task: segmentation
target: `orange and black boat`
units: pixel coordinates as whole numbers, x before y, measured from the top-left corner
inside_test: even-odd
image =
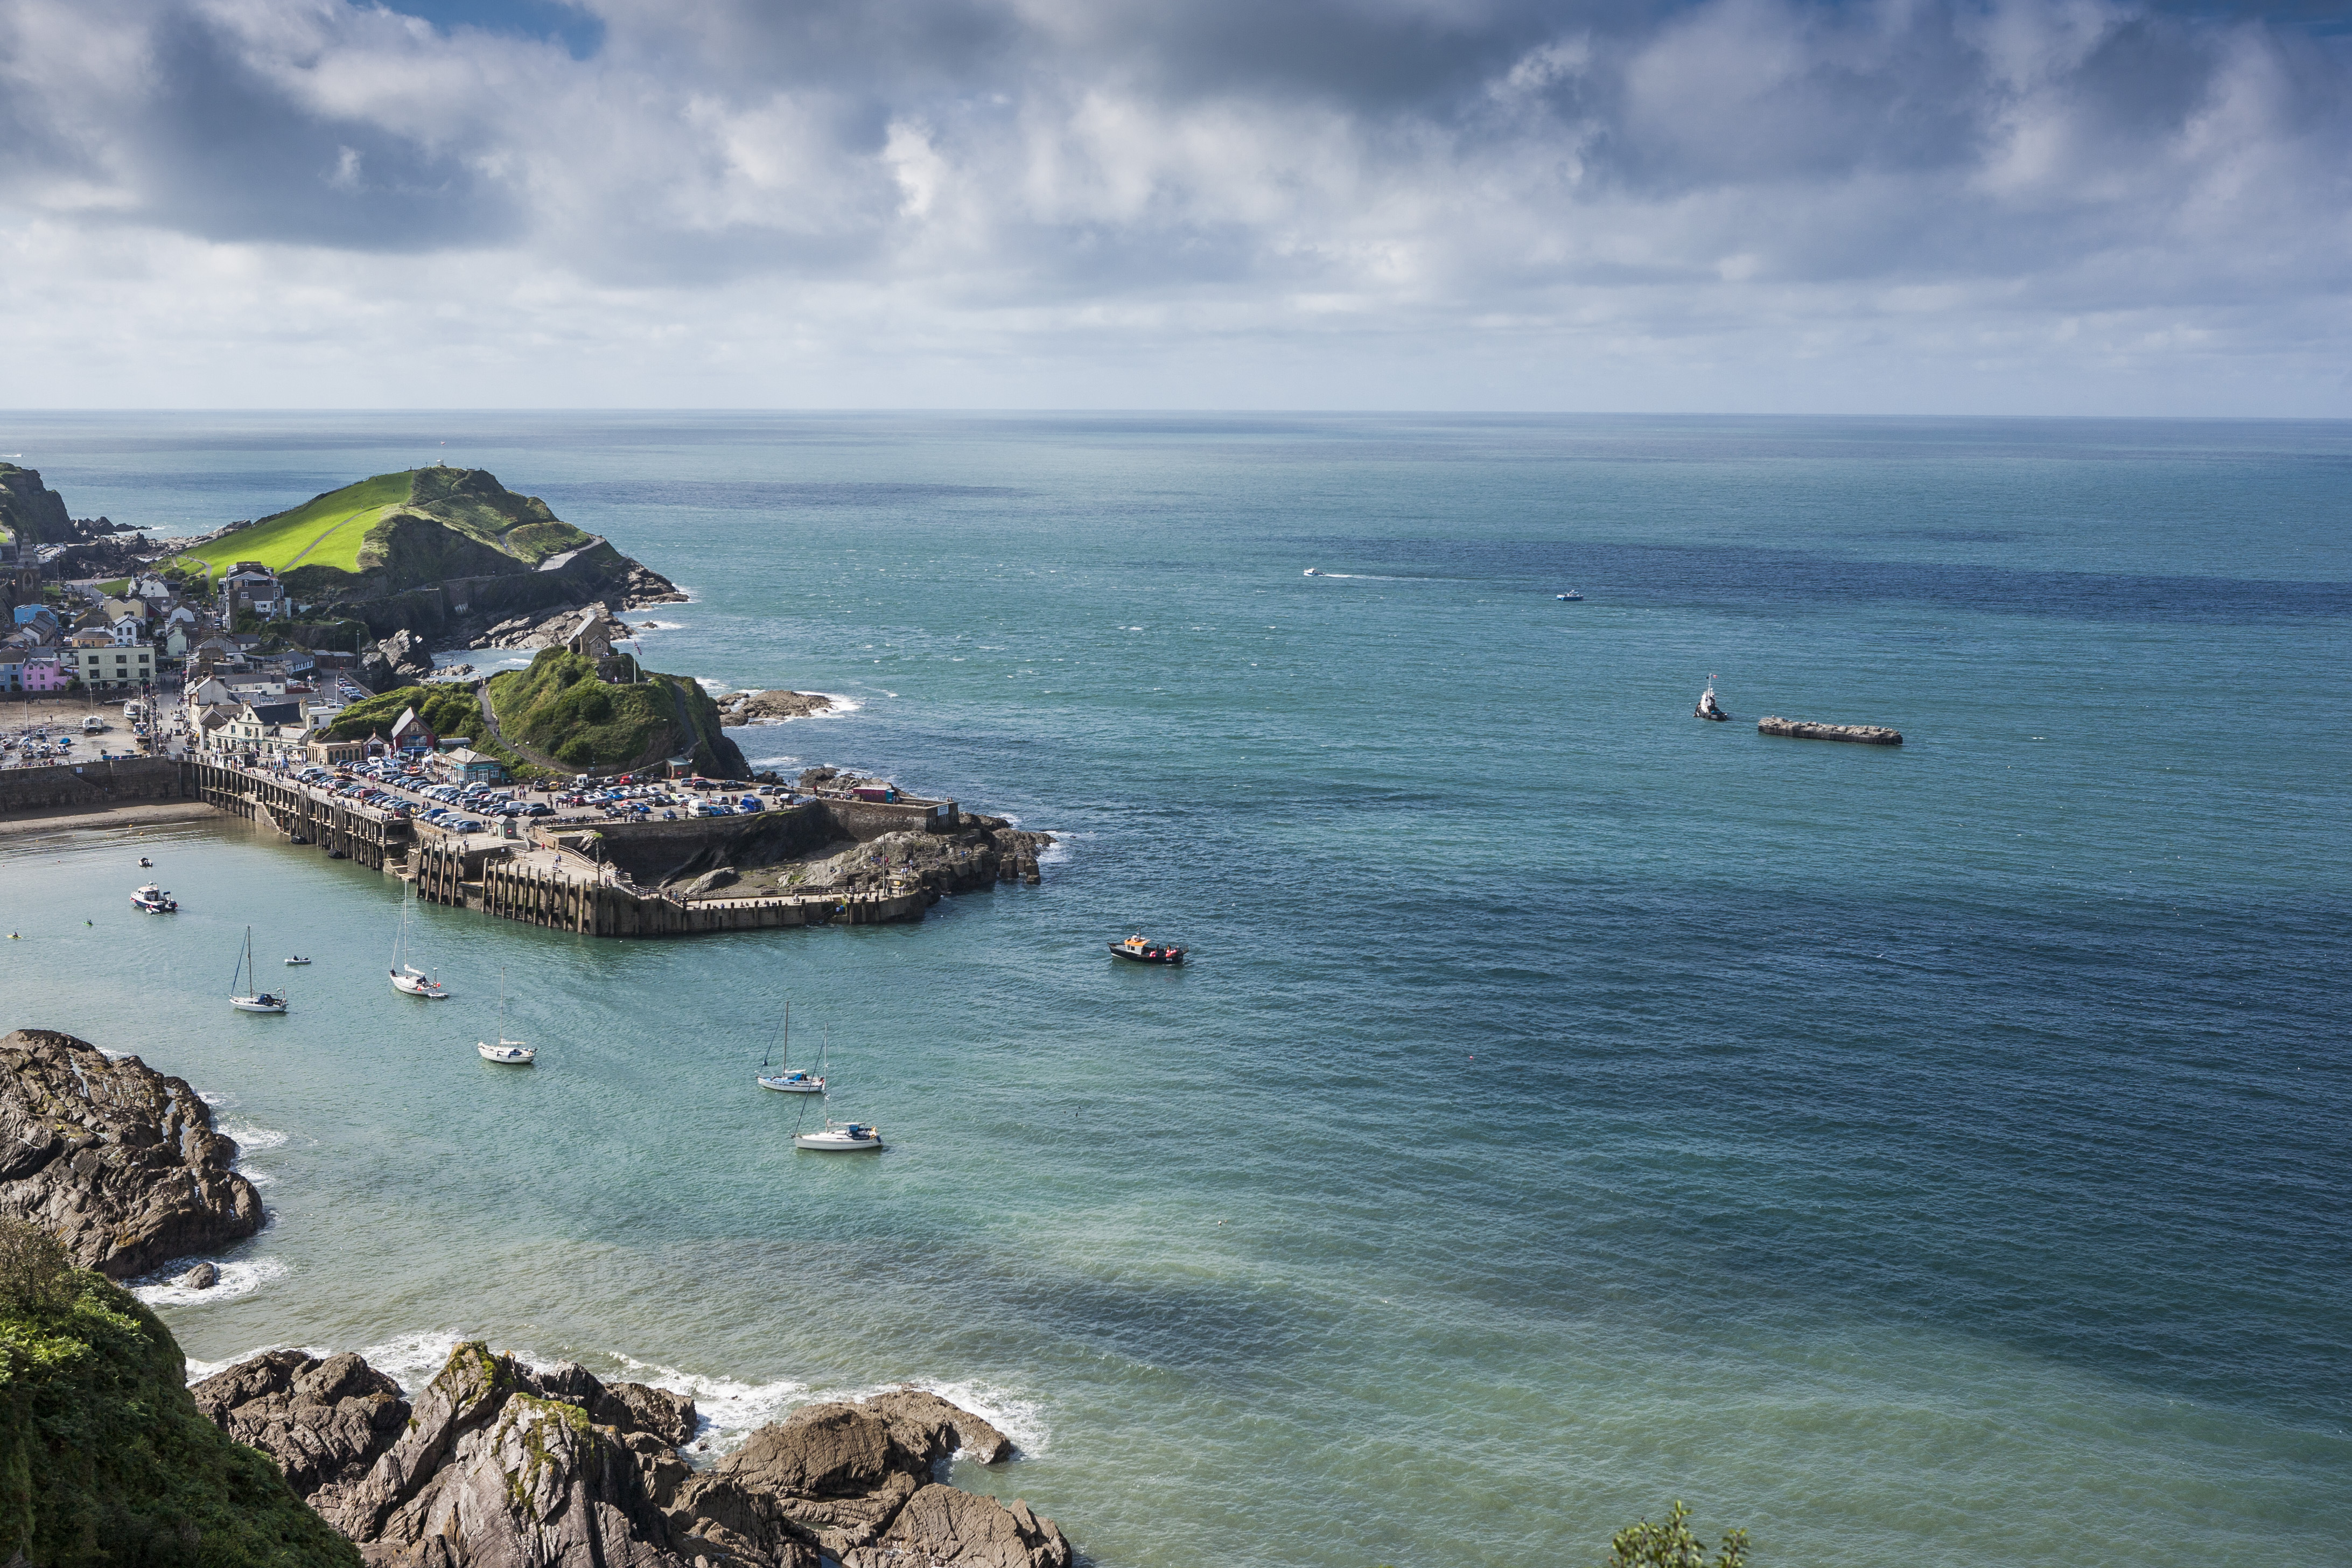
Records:
[[[1182,964],[1186,952],[1182,947],[1153,942],[1139,934],[1121,942],[1114,942],[1108,944],[1112,954],[1138,963],[1171,965]]]

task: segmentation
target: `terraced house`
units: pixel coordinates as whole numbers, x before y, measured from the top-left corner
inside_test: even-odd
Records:
[[[119,643],[110,632],[85,632],[75,635],[66,651],[72,661],[73,671],[86,689],[136,689],[152,681],[155,674],[154,651],[151,645],[137,642]]]

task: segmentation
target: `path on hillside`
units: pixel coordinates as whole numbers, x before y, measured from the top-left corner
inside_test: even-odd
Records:
[[[360,515],[357,510],[345,515],[316,537],[295,556],[290,559],[278,571],[283,572],[290,571],[320,544]]]
[[[477,677],[475,689],[485,728],[491,740],[520,755],[525,761],[561,774],[573,773],[580,771],[525,743],[504,736],[494,710],[487,677]]]

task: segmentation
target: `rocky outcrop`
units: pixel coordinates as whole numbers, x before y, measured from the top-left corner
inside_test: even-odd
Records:
[[[1901,745],[1904,737],[1898,731],[1876,726],[1842,725],[1790,721],[1776,716],[1767,716],[1758,721],[1758,730],[1763,734],[1793,738],[1815,739],[1884,745]]]
[[[732,693],[718,700],[724,723],[730,727],[774,723],[831,710],[832,700],[822,694],[803,693],[782,689],[765,689]]]
[[[380,641],[362,656],[357,671],[359,681],[373,691],[383,691],[427,679],[436,672],[427,642],[412,630],[401,629]]]
[[[497,622],[469,640],[466,646],[475,648],[499,647],[533,649],[565,645],[582,630],[583,614],[593,613],[595,618],[593,630],[606,648],[633,636],[631,629],[615,618],[609,605],[602,600],[549,616],[535,612]]]
[[[120,1280],[143,1273],[173,1258],[217,1249],[257,1232],[265,1215],[256,1188],[230,1168],[237,1146],[214,1130],[211,1110],[184,1080],[154,1072],[133,1056],[112,1059],[86,1041],[51,1030],[20,1030],[0,1038],[0,1211],[21,1217],[58,1237],[75,1263]]]
[[[77,536],[61,495],[45,487],[39,472],[0,460],[0,532],[9,533],[18,548],[29,553],[40,545],[64,543]]]
[[[307,1499],[336,1477],[365,1470],[400,1437],[411,1411],[397,1384],[352,1353],[320,1359],[290,1350],[267,1352],[195,1384],[192,1390],[199,1409],[231,1437],[272,1456],[298,1494]]]
[[[460,1346],[413,1406],[356,1355],[317,1361],[293,1351],[257,1357],[195,1385],[196,1403],[226,1431],[272,1456],[313,1509],[356,1543],[373,1568],[817,1568],[825,1557],[853,1568],[1069,1568],[1072,1549],[1050,1519],[940,1483],[938,1468],[951,1454],[1010,1456],[1011,1443],[981,1418],[922,1391],[898,1389],[867,1403],[814,1405],[761,1431],[707,1471],[693,1471],[677,1452],[697,1425],[691,1401],[641,1384],[604,1384],[576,1364],[536,1372],[476,1343]]]

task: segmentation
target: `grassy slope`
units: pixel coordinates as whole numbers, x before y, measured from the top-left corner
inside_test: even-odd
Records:
[[[554,517],[542,502],[507,491],[487,474],[455,468],[426,468],[378,476],[315,498],[302,506],[265,519],[175,558],[184,567],[208,563],[218,574],[242,559],[257,561],[277,573],[301,568],[325,568],[355,574],[382,565],[389,521],[403,515],[425,517],[457,533],[530,565],[589,542],[590,535]]]
[[[643,685],[608,686],[598,681],[593,662],[561,648],[541,649],[528,669],[496,676],[488,688],[503,733],[582,770],[636,766],[693,750],[703,771],[730,772],[715,704],[697,682],[648,671]]]
[[[240,560],[257,560],[274,571],[286,570],[297,563],[357,572],[359,554],[368,531],[381,521],[386,510],[406,505],[410,498],[413,476],[405,472],[377,476],[318,497],[298,508],[268,518],[177,557],[183,564],[208,563],[220,574]]]
[[[413,707],[436,736],[467,737],[473,749],[503,761],[513,773],[527,771],[529,764],[510,750],[492,740],[474,694],[468,688],[441,684],[393,689],[345,707],[327,731],[331,740],[362,740],[381,733],[387,735],[404,710]]]
[[[185,1386],[183,1356],[166,1328],[137,1300],[95,1273],[73,1276],[70,1305],[32,1309],[13,1301],[0,1306],[0,1561],[22,1554],[34,1568],[92,1568],[125,1564],[205,1568],[361,1568],[360,1553],[299,1500],[268,1457],[231,1440],[198,1411]]]

